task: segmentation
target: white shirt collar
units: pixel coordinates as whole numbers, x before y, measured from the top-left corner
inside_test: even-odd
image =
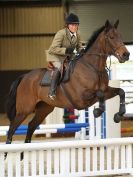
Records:
[[[71,33],[69,30],[71,37],[74,35],[76,38],[76,31],[75,33]]]

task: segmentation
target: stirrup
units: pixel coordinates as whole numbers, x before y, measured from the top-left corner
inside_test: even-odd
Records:
[[[54,95],[50,95],[49,93],[48,97],[52,100],[55,100],[56,96],[54,93]]]

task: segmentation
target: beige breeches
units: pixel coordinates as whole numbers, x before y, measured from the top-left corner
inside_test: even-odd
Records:
[[[61,62],[59,61],[52,61],[53,65],[57,68],[60,69],[61,66]]]

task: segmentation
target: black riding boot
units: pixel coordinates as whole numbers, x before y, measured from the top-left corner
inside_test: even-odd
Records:
[[[52,81],[51,79],[51,84],[49,92],[48,97],[53,100],[56,98],[56,90],[58,83],[58,81],[60,77],[60,72],[56,67],[56,69],[53,74]]]

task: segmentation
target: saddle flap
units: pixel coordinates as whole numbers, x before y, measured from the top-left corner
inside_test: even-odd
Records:
[[[60,70],[61,74],[61,76],[58,83],[59,85],[61,82],[65,82],[69,81],[70,75],[70,74],[73,70],[73,64],[71,60],[65,60],[62,65]],[[51,63],[53,62],[49,62],[49,64],[46,72],[45,72],[41,82],[42,87],[43,86],[49,86],[51,83],[52,78],[54,71],[55,68],[53,64]]]
[[[49,86],[51,83],[52,76],[53,70],[47,70],[44,74],[44,75],[41,81],[40,85],[45,86]]]

